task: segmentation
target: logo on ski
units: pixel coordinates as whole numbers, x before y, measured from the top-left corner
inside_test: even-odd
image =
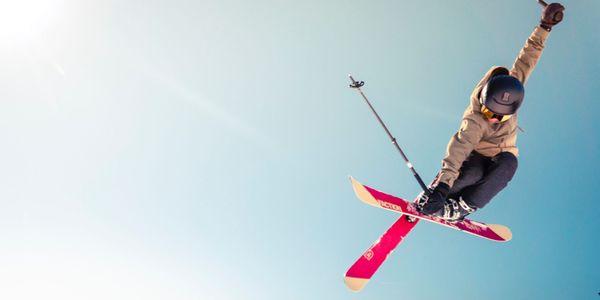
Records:
[[[373,258],[374,254],[374,252],[370,249],[366,251],[363,255],[363,257],[369,261]]]
[[[471,221],[469,222],[465,222],[464,225],[466,228],[475,232],[483,232],[483,229],[481,228],[486,228],[488,227],[484,224],[475,221]]]
[[[376,201],[378,201],[380,206],[384,208],[401,212],[403,211],[401,207],[398,205],[391,203],[379,200]]]

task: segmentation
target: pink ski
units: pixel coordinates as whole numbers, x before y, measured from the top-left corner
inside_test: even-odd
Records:
[[[369,281],[374,274],[396,247],[418,222],[418,218],[415,222],[409,222],[406,217],[402,216],[354,263],[345,274],[344,282],[352,290],[357,292],[363,288]]]
[[[466,219],[460,222],[455,223],[451,223],[438,218],[425,215],[418,212],[414,204],[405,200],[376,190],[364,185],[352,178],[351,179],[353,188],[358,198],[370,205],[398,212],[434,223],[439,224],[458,230],[472,234],[481,237],[495,241],[504,242],[508,241],[512,238],[512,234],[509,228],[503,225],[493,224],[486,224]]]

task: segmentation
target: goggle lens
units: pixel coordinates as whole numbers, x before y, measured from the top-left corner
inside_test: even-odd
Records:
[[[481,110],[482,114],[488,119],[496,119],[500,121],[500,122],[504,122],[511,118],[512,115],[500,115],[496,114],[490,110],[484,105],[482,105]]]

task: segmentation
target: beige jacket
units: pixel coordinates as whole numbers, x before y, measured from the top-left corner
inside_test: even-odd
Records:
[[[459,175],[459,170],[472,151],[476,151],[485,156],[492,157],[502,152],[510,152],[517,156],[519,151],[516,145],[517,133],[517,115],[502,123],[489,123],[480,112],[479,95],[484,86],[492,76],[499,74],[511,75],[520,80],[524,86],[542,53],[545,41],[548,36],[549,32],[537,26],[526,41],[510,71],[503,67],[493,66],[484,76],[474,89],[470,97],[470,104],[464,112],[461,126],[457,133],[453,135],[448,144],[446,155],[442,161],[442,168],[438,179],[451,187]]]

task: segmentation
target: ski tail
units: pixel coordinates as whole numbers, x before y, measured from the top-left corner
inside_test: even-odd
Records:
[[[344,277],[344,282],[348,288],[355,292],[361,291],[378,269],[397,246],[419,221],[409,222],[405,217],[400,217],[379,239],[374,242],[370,248],[365,251],[361,257],[349,268]]]
[[[358,198],[363,202],[370,205],[377,207],[382,207],[379,203],[371,193],[367,190],[365,186],[352,177],[350,175],[350,178],[352,185],[354,191],[357,197]]]
[[[512,238],[512,233],[510,229],[507,226],[498,224],[487,224],[488,227],[495,233],[503,239],[502,241],[510,241]]]
[[[368,282],[370,278],[359,278],[355,277],[345,276],[344,278],[344,282],[349,289],[355,292],[359,292]]]

